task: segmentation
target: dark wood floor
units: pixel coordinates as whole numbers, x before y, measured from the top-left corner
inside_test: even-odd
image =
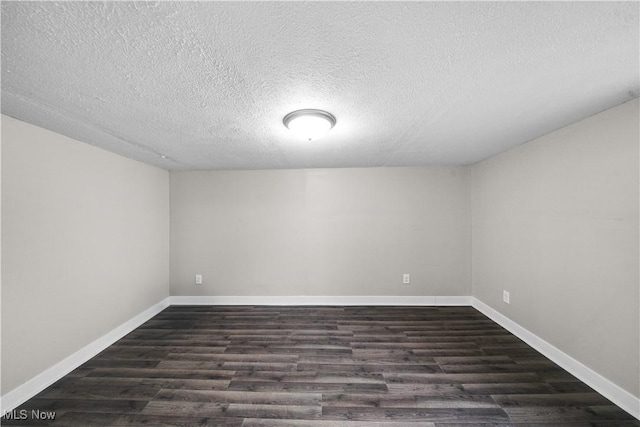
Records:
[[[27,413],[27,420],[3,419],[2,425],[35,425],[104,426],[111,425],[316,426],[359,427],[487,425],[497,426],[640,426],[638,421],[471,307],[340,307],[172,306],[13,412],[15,419]],[[33,415],[56,411],[55,421],[35,421]]]

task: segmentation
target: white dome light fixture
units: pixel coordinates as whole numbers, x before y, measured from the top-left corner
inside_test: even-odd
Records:
[[[334,116],[326,111],[314,109],[302,109],[290,113],[285,116],[283,120],[284,125],[295,134],[309,141],[321,138],[326,135],[329,131],[336,124],[336,120]]]

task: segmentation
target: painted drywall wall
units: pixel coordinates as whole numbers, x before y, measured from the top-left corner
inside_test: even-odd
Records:
[[[125,158],[3,115],[2,129],[2,393],[10,391],[168,296],[169,284],[169,175],[166,171]]]
[[[472,166],[472,287],[474,296],[637,397],[640,393],[639,207],[639,113],[636,99]],[[502,302],[502,290],[510,291],[510,305]]]
[[[1,337],[2,325],[2,243],[1,245],[2,237],[2,199],[1,195],[2,181],[2,159],[1,155],[2,151],[2,138],[0,134],[0,396],[2,396],[2,341]],[[2,117],[0,114],[0,128],[2,123]],[[0,407],[2,406],[0,402]]]
[[[463,167],[436,167],[432,168],[381,168],[176,172],[171,172],[171,295],[254,296],[313,295],[330,296],[363,295],[470,295],[470,226],[468,172]],[[402,285],[402,273],[411,273],[411,285]],[[194,285],[194,274],[203,274],[204,284]]]

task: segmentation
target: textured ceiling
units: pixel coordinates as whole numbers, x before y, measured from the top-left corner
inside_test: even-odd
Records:
[[[639,2],[471,2],[2,2],[2,113],[141,161],[169,169],[249,169],[470,164],[638,96],[639,88]],[[337,125],[327,137],[311,142],[299,141],[282,126],[282,118],[290,111],[303,108],[322,108],[336,115]]]

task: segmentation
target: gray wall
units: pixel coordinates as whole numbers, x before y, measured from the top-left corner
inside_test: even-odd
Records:
[[[472,169],[473,295],[519,324],[636,396],[640,396],[639,239],[639,113],[636,99],[477,164]],[[511,301],[509,305],[502,302],[502,290],[509,290]]]
[[[2,341],[1,337],[2,325],[2,243],[1,245],[2,237],[2,228],[1,224],[2,220],[2,199],[1,195],[2,173],[2,160],[1,156],[2,148],[2,138],[0,134],[0,397],[2,394]],[[2,116],[0,116],[0,121],[2,120]]]
[[[180,172],[171,173],[171,295],[241,296],[250,295],[313,295],[334,296],[357,295],[470,295],[470,225],[468,173],[464,167],[441,167],[437,168],[395,168]],[[411,285],[402,285],[401,273],[411,273]],[[195,273],[204,274],[204,283],[201,287],[194,284]]]
[[[2,392],[7,393],[168,296],[169,284],[169,172],[130,160],[29,124],[2,116]]]

